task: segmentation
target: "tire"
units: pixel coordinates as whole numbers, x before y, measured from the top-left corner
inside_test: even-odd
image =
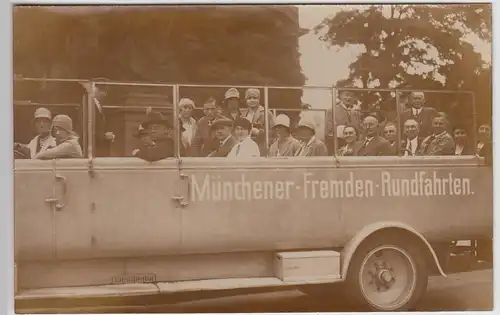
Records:
[[[371,236],[360,244],[352,258],[346,279],[346,297],[358,306],[371,311],[405,311],[414,310],[418,301],[426,291],[428,280],[428,273],[424,249],[416,240],[391,233],[384,233],[377,235]],[[381,258],[377,258],[378,252],[382,254]]]

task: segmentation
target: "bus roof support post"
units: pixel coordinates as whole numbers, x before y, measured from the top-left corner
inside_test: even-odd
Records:
[[[335,156],[336,158],[338,148],[337,129],[336,120],[335,109],[337,97],[337,90],[334,85],[331,89],[332,103],[331,107],[332,113],[332,123],[333,143],[333,156]],[[328,130],[326,130],[325,137],[325,141],[327,141],[329,135],[328,134]],[[325,127],[327,124],[327,122],[330,117],[325,117]]]
[[[398,131],[396,135],[397,137],[397,141],[396,152],[397,156],[401,156],[401,137],[403,130],[401,130],[401,117],[400,98],[400,94],[399,89],[395,91],[396,111],[396,123],[397,125],[396,130]]]
[[[268,87],[264,87],[264,100],[265,114],[264,119],[265,127],[264,125],[265,131],[265,147],[267,152],[266,153],[266,157],[268,156],[269,148],[269,130],[270,126],[269,125],[270,123],[268,115],[269,111],[269,92]]]
[[[174,138],[173,141],[174,145],[175,157],[180,158],[180,141],[181,137],[180,132],[180,123],[178,114],[179,92],[179,85],[173,85],[172,88],[172,105],[173,109],[172,113],[173,125],[173,130],[172,134]]]

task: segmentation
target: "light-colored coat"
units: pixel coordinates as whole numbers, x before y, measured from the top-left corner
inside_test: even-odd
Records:
[[[281,143],[277,140],[271,144],[269,151],[269,156],[271,157],[284,156],[295,156],[296,152],[299,150],[302,145],[299,141],[291,136],[290,136]],[[281,152],[280,150],[281,147]]]
[[[261,156],[265,156],[267,149],[265,143],[265,121],[266,117],[265,110],[264,106],[260,105],[259,106],[255,113],[251,122],[253,127],[259,130],[258,136],[252,135],[252,139],[259,145],[260,153],[261,151]],[[274,124],[274,117],[272,112],[268,111],[267,118],[267,123],[270,129]],[[249,110],[248,108],[240,109],[242,118],[246,118],[248,114]]]
[[[38,140],[40,136],[38,135],[37,135],[28,143],[27,147],[28,147],[30,151],[30,155],[31,159],[35,159],[37,152],[36,152]],[[52,147],[56,147],[57,145],[55,138],[49,135],[47,139],[43,144],[41,147],[40,152],[43,152]]]
[[[324,143],[316,138],[317,137],[313,137],[308,143],[304,145],[296,152],[295,156],[327,156],[328,154],[327,149]]]
[[[260,151],[258,146],[256,142],[251,139],[250,137],[249,137],[244,140],[240,142],[233,146],[231,150],[227,156],[229,158],[244,157],[242,158],[249,157],[260,157]]]
[[[46,159],[69,158],[82,158],[83,156],[82,150],[80,145],[78,141],[78,137],[74,136],[70,136],[69,138],[60,144],[53,148],[49,148],[43,152],[39,152],[35,157],[37,159],[48,160]]]

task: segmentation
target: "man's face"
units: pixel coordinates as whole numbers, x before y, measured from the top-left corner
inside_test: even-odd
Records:
[[[69,136],[69,132],[61,128],[57,127],[53,127],[52,130],[52,134],[55,138],[56,142],[58,145],[65,141]]]
[[[251,95],[246,98],[247,107],[248,106],[250,108],[254,108],[258,106],[259,104],[259,97],[258,97],[254,95]]]
[[[434,133],[437,135],[442,133],[442,132],[446,130],[446,124],[444,118],[440,117],[436,117],[435,119],[434,117],[432,124]]]
[[[423,93],[417,92],[415,92],[411,94],[410,98],[412,107],[419,109],[422,107],[425,102],[425,97]]]
[[[241,141],[247,138],[249,134],[249,130],[246,129],[240,126],[236,126],[233,131],[233,133],[236,139],[240,141]]]
[[[365,130],[367,135],[371,137],[377,134],[378,122],[376,118],[369,116],[363,120],[363,127]]]
[[[467,136],[466,130],[462,129],[455,129],[453,133],[454,138],[456,143],[458,143],[462,144],[466,142]]]
[[[153,140],[167,136],[167,128],[165,125],[161,124],[150,124],[148,127],[148,132]]]
[[[239,109],[239,99],[237,98],[231,98],[227,100],[227,106],[229,111],[237,111],[235,110]]]
[[[479,136],[482,141],[487,141],[491,140],[491,127],[488,125],[485,124],[480,126],[478,132]]]
[[[180,115],[181,117],[185,119],[189,119],[192,115],[192,111],[193,111],[192,107],[187,105],[186,105],[179,107]]]
[[[397,133],[396,126],[392,125],[386,125],[384,129],[384,136],[387,140],[391,142],[396,141],[397,135]]]
[[[145,146],[150,146],[154,143],[153,142],[151,135],[147,134],[142,134],[140,137],[140,139],[141,143]]]
[[[419,126],[417,121],[413,120],[407,120],[404,125],[404,133],[407,138],[412,139],[413,139],[418,136],[419,130]]]
[[[350,107],[354,106],[357,102],[357,100],[352,92],[347,92],[345,91],[340,94],[340,100],[346,107]]]
[[[39,118],[34,121],[34,123],[36,132],[38,135],[42,135],[44,136],[49,134],[51,130],[51,120],[50,120],[46,118]]]
[[[355,141],[356,141],[357,136],[356,131],[353,127],[347,126],[349,127],[344,128],[343,133],[344,138],[347,143],[351,143]]]
[[[218,112],[218,108],[215,103],[210,103],[212,104],[205,104],[204,107],[204,113],[207,118],[211,120],[215,118],[217,116]]]
[[[229,126],[220,125],[216,127],[216,131],[215,132],[216,137],[219,141],[223,141],[224,140],[231,134],[231,130]]]

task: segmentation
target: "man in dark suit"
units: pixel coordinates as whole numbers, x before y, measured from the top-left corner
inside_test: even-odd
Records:
[[[433,132],[432,121],[434,117],[438,116],[438,112],[435,108],[429,107],[424,106],[425,102],[425,96],[423,92],[412,92],[410,96],[409,101],[411,108],[404,111],[401,115],[401,121],[404,125],[404,122],[411,118],[416,120],[419,124],[420,129],[419,134],[420,137],[425,137],[429,135]]]
[[[409,119],[404,122],[403,133],[404,131],[404,137],[401,144],[402,152],[402,156],[413,156],[417,155],[421,148],[422,139],[418,136],[419,134],[419,126],[418,122],[414,119]]]
[[[143,145],[139,150],[134,152],[135,156],[144,160],[151,162],[162,160],[174,156],[174,140],[167,134],[172,130],[172,126],[166,118],[159,112],[152,111],[152,109],[148,107],[146,120],[141,124],[146,131],[151,137],[153,144],[151,145]]]
[[[387,140],[389,141],[391,150],[391,155],[397,155],[397,125],[393,122],[387,122],[383,127],[383,137]],[[380,129],[381,125],[379,122],[379,127]]]
[[[447,155],[454,155],[455,151],[455,144],[452,136],[447,132],[448,124],[447,120],[442,116],[438,116],[433,119],[432,123],[433,127],[433,134],[427,137],[423,140],[421,148],[420,155],[440,156]]]
[[[391,155],[392,150],[389,141],[382,137],[378,135],[379,126],[379,122],[375,117],[371,116],[366,116],[363,121],[363,127],[365,131],[365,135],[364,139],[358,141],[356,145],[356,156],[386,156]]]
[[[207,157],[226,157],[232,149],[238,142],[233,136],[231,132],[232,130],[233,121],[226,117],[222,117],[212,122],[211,129],[215,131],[216,138],[219,142],[219,146],[212,152]]]
[[[211,127],[214,121],[223,117],[219,113],[220,109],[216,101],[212,96],[204,103],[204,110],[205,116],[198,121],[196,131],[193,139],[191,145],[191,152],[192,156],[205,157],[212,152],[218,148],[219,144],[212,131]]]
[[[457,155],[474,155],[474,147],[472,143],[472,139],[469,138],[467,131],[465,127],[460,125],[458,125],[454,127],[453,132],[453,136],[455,144],[454,154]]]

